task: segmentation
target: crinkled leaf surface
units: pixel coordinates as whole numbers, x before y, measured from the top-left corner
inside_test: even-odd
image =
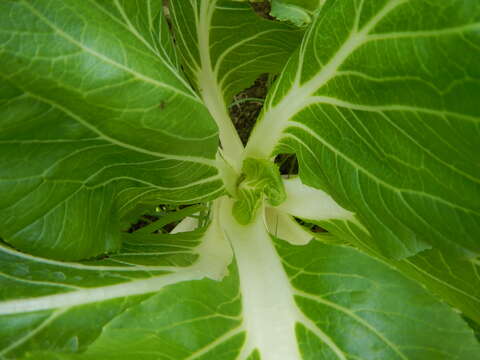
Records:
[[[239,223],[245,225],[251,222],[255,217],[258,209],[265,199],[271,205],[279,205],[285,200],[286,196],[282,180],[277,165],[267,160],[248,158],[243,163],[242,173],[245,177],[238,186],[237,195],[237,199],[233,207],[233,215]]]
[[[300,162],[300,175],[304,183],[328,192],[342,207],[352,212],[371,235],[368,240],[387,257],[404,258],[436,245],[452,255],[480,254],[480,202],[480,166],[478,154],[480,148],[478,95],[480,91],[480,3],[475,0],[449,0],[438,2],[423,0],[382,0],[362,1],[348,0],[343,1],[327,1],[315,22],[310,28],[300,49],[287,66],[270,97],[262,119],[252,135],[248,156],[269,156],[276,152],[295,152]]]
[[[182,272],[166,274],[148,274],[136,265],[104,272],[103,278],[82,268],[70,269],[73,264],[42,266],[28,276],[16,268],[28,266],[34,268],[42,259],[28,257],[3,248],[2,257],[9,266],[1,281],[13,281],[25,288],[35,286],[34,281],[49,281],[57,294],[56,300],[65,298],[68,293],[86,290],[62,288],[65,284],[79,286],[98,286],[102,283],[115,284],[117,290],[110,299],[89,297],[88,304],[72,304],[66,308],[57,309],[58,303],[39,301],[49,295],[39,293],[18,303],[40,303],[50,306],[42,310],[0,303],[1,321],[8,325],[23,327],[23,332],[15,332],[19,346],[1,353],[5,359],[18,358],[23,354],[29,359],[223,359],[263,359],[267,360],[326,359],[463,359],[474,360],[480,358],[480,346],[475,340],[473,332],[455,312],[428,294],[425,290],[386,265],[349,247],[326,245],[316,241],[301,247],[290,245],[280,240],[271,240],[260,217],[247,228],[233,222],[226,233],[236,253],[236,266],[231,266],[231,274],[219,282],[208,280],[189,281],[181,276]],[[77,316],[78,335],[63,328],[69,316]],[[148,294],[158,285],[159,292],[146,297],[139,283],[148,283]],[[8,327],[2,326],[1,330],[11,337]],[[17,257],[18,266],[13,262],[10,256]],[[59,271],[65,275],[61,280],[58,276]],[[131,289],[138,290],[135,295],[130,293]],[[61,335],[50,338],[61,330]],[[6,348],[4,334],[2,347]]]
[[[149,1],[7,1],[0,2],[0,236],[15,247],[48,257],[67,259],[80,259],[115,250],[120,246],[119,217],[141,199],[154,199],[158,203],[172,202],[191,203],[216,196],[223,190],[214,163],[218,142],[217,129],[207,110],[177,70],[173,49],[161,11],[161,2]]]

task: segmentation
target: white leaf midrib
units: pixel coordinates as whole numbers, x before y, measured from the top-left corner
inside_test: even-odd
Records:
[[[258,216],[256,222],[245,228],[236,224],[234,219],[230,219],[230,223],[226,227],[227,234],[232,244],[236,257],[240,280],[240,286],[242,297],[242,312],[247,339],[239,356],[240,359],[245,359],[257,348],[263,360],[300,360],[301,356],[299,352],[295,332],[295,324],[298,310],[293,301],[286,276],[268,235]]]
[[[356,34],[350,37],[326,66],[324,66],[320,72],[307,82],[302,85],[295,84],[280,102],[268,110],[258,126],[258,130],[253,132],[251,141],[247,146],[247,154],[254,152],[256,156],[269,157],[283,132],[287,126],[289,120],[296,114],[309,105],[312,101],[313,94],[317,91],[319,87],[326,83],[335,76],[338,69],[348,56],[364,43],[365,36]],[[300,64],[302,59],[299,59]]]
[[[156,276],[148,279],[134,280],[128,283],[124,283],[93,288],[89,288],[65,293],[32,298],[27,298],[8,301],[0,303],[0,315],[7,315],[45,310],[59,308],[68,308],[120,298],[151,293],[161,290],[165,286],[183,281],[200,279],[202,275],[190,271],[180,270],[171,274]]]
[[[110,143],[129,150],[157,157],[175,160],[201,163],[210,166],[215,166],[216,161],[211,159],[195,156],[177,155],[173,154],[161,153],[157,151],[153,151],[135,146],[114,138],[106,134],[96,127],[85,120],[80,116],[61,105],[53,101],[36,94],[24,90],[29,96],[49,105],[61,111],[96,134],[102,139]]]
[[[196,29],[200,61],[199,67],[195,71],[199,89],[203,100],[215,121],[219,129],[219,133],[224,155],[231,161],[234,168],[238,171],[241,166],[241,156],[244,148],[237,131],[234,126],[227,111],[227,108],[223,96],[223,92],[218,77],[218,68],[221,64],[222,56],[218,59],[216,69],[214,69],[211,57],[210,50],[211,45],[210,40],[210,31],[214,14],[216,9],[216,1],[202,1],[200,7],[200,12],[196,19]]]
[[[371,30],[396,8],[409,0],[392,0],[385,5],[363,28],[359,30],[353,29],[347,39],[329,61],[311,78],[301,85],[298,77],[302,67],[303,53],[307,44],[305,42],[301,45],[298,61],[296,79],[293,85],[289,90],[277,104],[267,109],[264,117],[253,131],[251,139],[247,145],[245,157],[253,156],[270,157],[282,134],[288,125],[289,120],[295,115],[311,103],[315,92],[330,80],[335,77],[340,67],[352,53],[369,41],[368,37]],[[312,36],[313,32],[313,27],[307,34],[307,36]],[[361,15],[357,13],[357,18]]]
[[[54,260],[43,258],[28,254],[19,252],[0,244],[0,253],[5,253],[11,256],[15,256],[27,261],[53,266],[57,266],[60,268],[64,268],[91,271],[101,271],[124,272],[129,272],[134,271],[138,272],[143,271],[174,271],[178,268],[166,266],[147,266],[137,265],[128,267],[126,266],[113,266],[91,265],[87,265],[79,263],[67,262]]]
[[[143,272],[151,277],[144,279],[134,279],[127,282],[111,285],[102,285],[90,288],[83,288],[65,293],[29,298],[18,299],[0,302],[0,315],[5,315],[46,310],[50,309],[69,308],[108,300],[152,293],[156,292],[169,285],[187,281],[200,280],[207,277],[212,279],[219,280],[225,275],[227,266],[231,263],[231,250],[219,230],[217,220],[214,219],[205,233],[201,242],[195,249],[199,259],[188,267],[146,266],[131,266],[131,271]],[[65,263],[58,261],[45,259],[21,253],[0,244],[0,251],[29,261],[64,267],[80,268],[82,270],[118,271],[118,267],[110,267],[88,266],[72,263]],[[171,273],[153,275],[149,272],[154,270],[163,271]],[[122,266],[119,271],[125,271]]]
[[[243,325],[246,331],[247,339],[237,359],[246,360],[256,348],[259,352],[263,360],[298,360],[302,359],[295,330],[296,324],[300,323],[313,331],[316,336],[341,360],[346,360],[346,356],[333,340],[302,313],[295,302],[294,297],[295,293],[283,267],[280,258],[266,229],[261,215],[259,215],[252,224],[245,227],[239,225],[231,218],[225,229],[235,251],[240,280],[240,288],[242,296],[242,307]],[[232,205],[225,202],[224,213]]]

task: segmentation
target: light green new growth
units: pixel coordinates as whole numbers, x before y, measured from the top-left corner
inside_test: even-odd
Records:
[[[244,160],[241,178],[240,176],[236,194],[236,200],[233,207],[233,214],[239,223],[245,225],[251,223],[256,216],[257,211],[261,204],[264,200],[272,206],[278,206],[286,199],[286,195],[282,179],[279,172],[277,165],[267,160],[249,158]]]

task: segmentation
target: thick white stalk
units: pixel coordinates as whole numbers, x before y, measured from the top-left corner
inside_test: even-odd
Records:
[[[154,267],[154,270],[163,269],[172,273],[155,276],[145,279],[137,279],[114,285],[101,285],[89,288],[79,288],[69,292],[0,302],[0,316],[21,313],[73,307],[120,298],[157,292],[166,286],[182,282],[202,279],[207,277],[216,280],[222,279],[228,272],[227,266],[232,262],[232,253],[230,245],[224,237],[218,222],[220,199],[214,202],[213,207],[214,217],[209,227],[203,236],[200,244],[195,251],[199,256],[197,261],[189,267]],[[49,264],[61,266],[78,268],[82,270],[99,270],[99,267],[39,259],[38,260]],[[188,219],[177,226],[174,233],[184,230],[191,230],[192,222]],[[104,266],[101,270],[110,270],[123,271],[124,268],[110,267]],[[135,269],[140,272],[152,270],[153,267],[139,267]],[[35,260],[35,257],[18,253],[23,258]],[[8,251],[16,255],[16,251]],[[8,252],[6,248],[1,251]]]
[[[289,120],[306,107],[315,103],[319,103],[318,99],[314,99],[314,95],[316,91],[336,76],[338,71],[347,58],[363,45],[370,41],[369,32],[393,10],[408,0],[390,0],[386,4],[369,22],[360,29],[353,28],[349,37],[325,65],[320,67],[319,71],[303,84],[299,84],[299,81],[295,81],[293,85],[284,97],[275,105],[266,109],[263,117],[255,128],[247,145],[245,155],[247,157],[256,157],[267,158],[271,156],[274,149],[278,143],[284,130],[288,127]],[[298,61],[297,78],[302,70],[303,54],[300,52]],[[309,41],[308,37],[303,41]],[[307,42],[304,46],[310,46]],[[357,18],[361,15],[357,13]]]
[[[242,155],[244,148],[239,136],[235,128],[227,111],[226,105],[213,73],[210,69],[203,67],[201,71],[198,75],[201,96],[205,104],[216,123],[219,129],[219,135],[224,157],[226,158],[236,171],[240,171],[242,160]]]
[[[281,137],[281,135],[286,128],[290,119],[308,104],[310,94],[303,92],[298,89],[292,89],[276,106],[266,109],[254,128],[246,147],[245,154],[245,158],[251,157],[258,158],[270,158]]]
[[[246,359],[254,349],[258,349],[263,360],[301,360],[295,333],[295,324],[302,317],[294,301],[291,286],[271,239],[266,230],[262,216],[264,209],[259,210],[255,221],[247,226],[243,226],[237,223],[231,215],[232,200],[225,199],[222,211],[224,215],[222,222],[225,226],[226,233],[233,246],[239,272],[244,324],[247,337],[240,359]]]
[[[219,134],[224,156],[238,172],[241,168],[244,147],[228,113],[221,89],[218,83],[217,75],[214,71],[210,55],[210,42],[209,37],[212,17],[215,6],[215,1],[202,1],[197,27],[198,40],[201,64],[197,74],[197,81],[202,99],[216,122],[219,129]]]
[[[265,213],[265,224],[269,232],[276,237],[288,242],[293,245],[307,245],[314,236],[298,223],[288,214],[273,207],[267,207]]]
[[[90,288],[86,288],[72,292],[36,297],[11,300],[0,303],[0,315],[7,315],[45,310],[73,307],[120,298],[151,293],[158,291],[168,285],[185,281],[202,279],[203,275],[197,272],[181,270],[175,273],[152,277],[147,279],[135,280],[130,282],[113,285]]]
[[[354,214],[343,208],[335,202],[333,198],[323,191],[311,187],[302,183],[299,177],[296,177],[288,179],[284,179],[284,185],[287,196],[286,200],[275,209],[290,215],[305,219],[317,221],[335,219],[350,220],[354,220]]]
[[[279,141],[282,133],[288,126],[288,121],[303,109],[316,102],[311,100],[317,90],[335,76],[339,67],[357,48],[363,44],[366,38],[365,34],[361,33],[359,34],[353,34],[343,45],[328,64],[322,67],[319,72],[308,81],[302,85],[294,84],[282,100],[276,105],[268,109],[261,120],[255,128],[251,136],[251,140],[247,146],[247,156],[253,156],[265,158],[271,155]],[[301,64],[302,60],[300,57],[299,61]]]

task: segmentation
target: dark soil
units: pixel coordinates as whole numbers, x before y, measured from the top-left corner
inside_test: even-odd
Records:
[[[244,145],[245,145],[261,110],[262,109],[264,100],[268,91],[268,87],[269,77],[267,73],[259,77],[251,87],[241,92],[235,96],[229,110],[230,111],[230,115],[235,126]]]
[[[263,107],[265,97],[273,80],[271,75],[262,74],[255,82],[252,86],[236,95],[233,100],[230,106],[230,116],[243,144],[246,144],[252,130]],[[279,167],[281,175],[298,175],[298,163],[295,155],[289,154],[281,154],[276,157],[275,162]]]
[[[294,218],[296,222],[305,227],[309,230],[314,233],[324,233],[328,231],[324,229],[318,225],[317,224],[305,222],[304,220],[294,217],[296,218]]]
[[[298,175],[299,170],[298,163],[296,156],[293,154],[280,154],[275,158],[275,162],[278,166],[282,175]]]
[[[265,18],[270,20],[274,20],[274,18],[273,17],[269,15],[271,9],[270,2],[267,0],[266,1],[254,3],[251,3],[252,8],[254,9],[257,14]]]
[[[159,217],[146,214],[144,214],[137,222],[131,225],[131,227],[125,232],[132,233],[142,228],[159,219]]]
[[[158,205],[156,211],[152,211],[148,214],[144,214],[139,217],[136,221],[132,222],[131,225],[125,232],[132,233],[155,222],[165,215],[169,213],[174,213],[189,206],[187,205],[178,205],[180,206],[173,205],[169,205],[161,204],[163,205]],[[181,221],[183,219],[178,219],[165,225],[158,230],[153,233],[168,233],[174,229]]]

